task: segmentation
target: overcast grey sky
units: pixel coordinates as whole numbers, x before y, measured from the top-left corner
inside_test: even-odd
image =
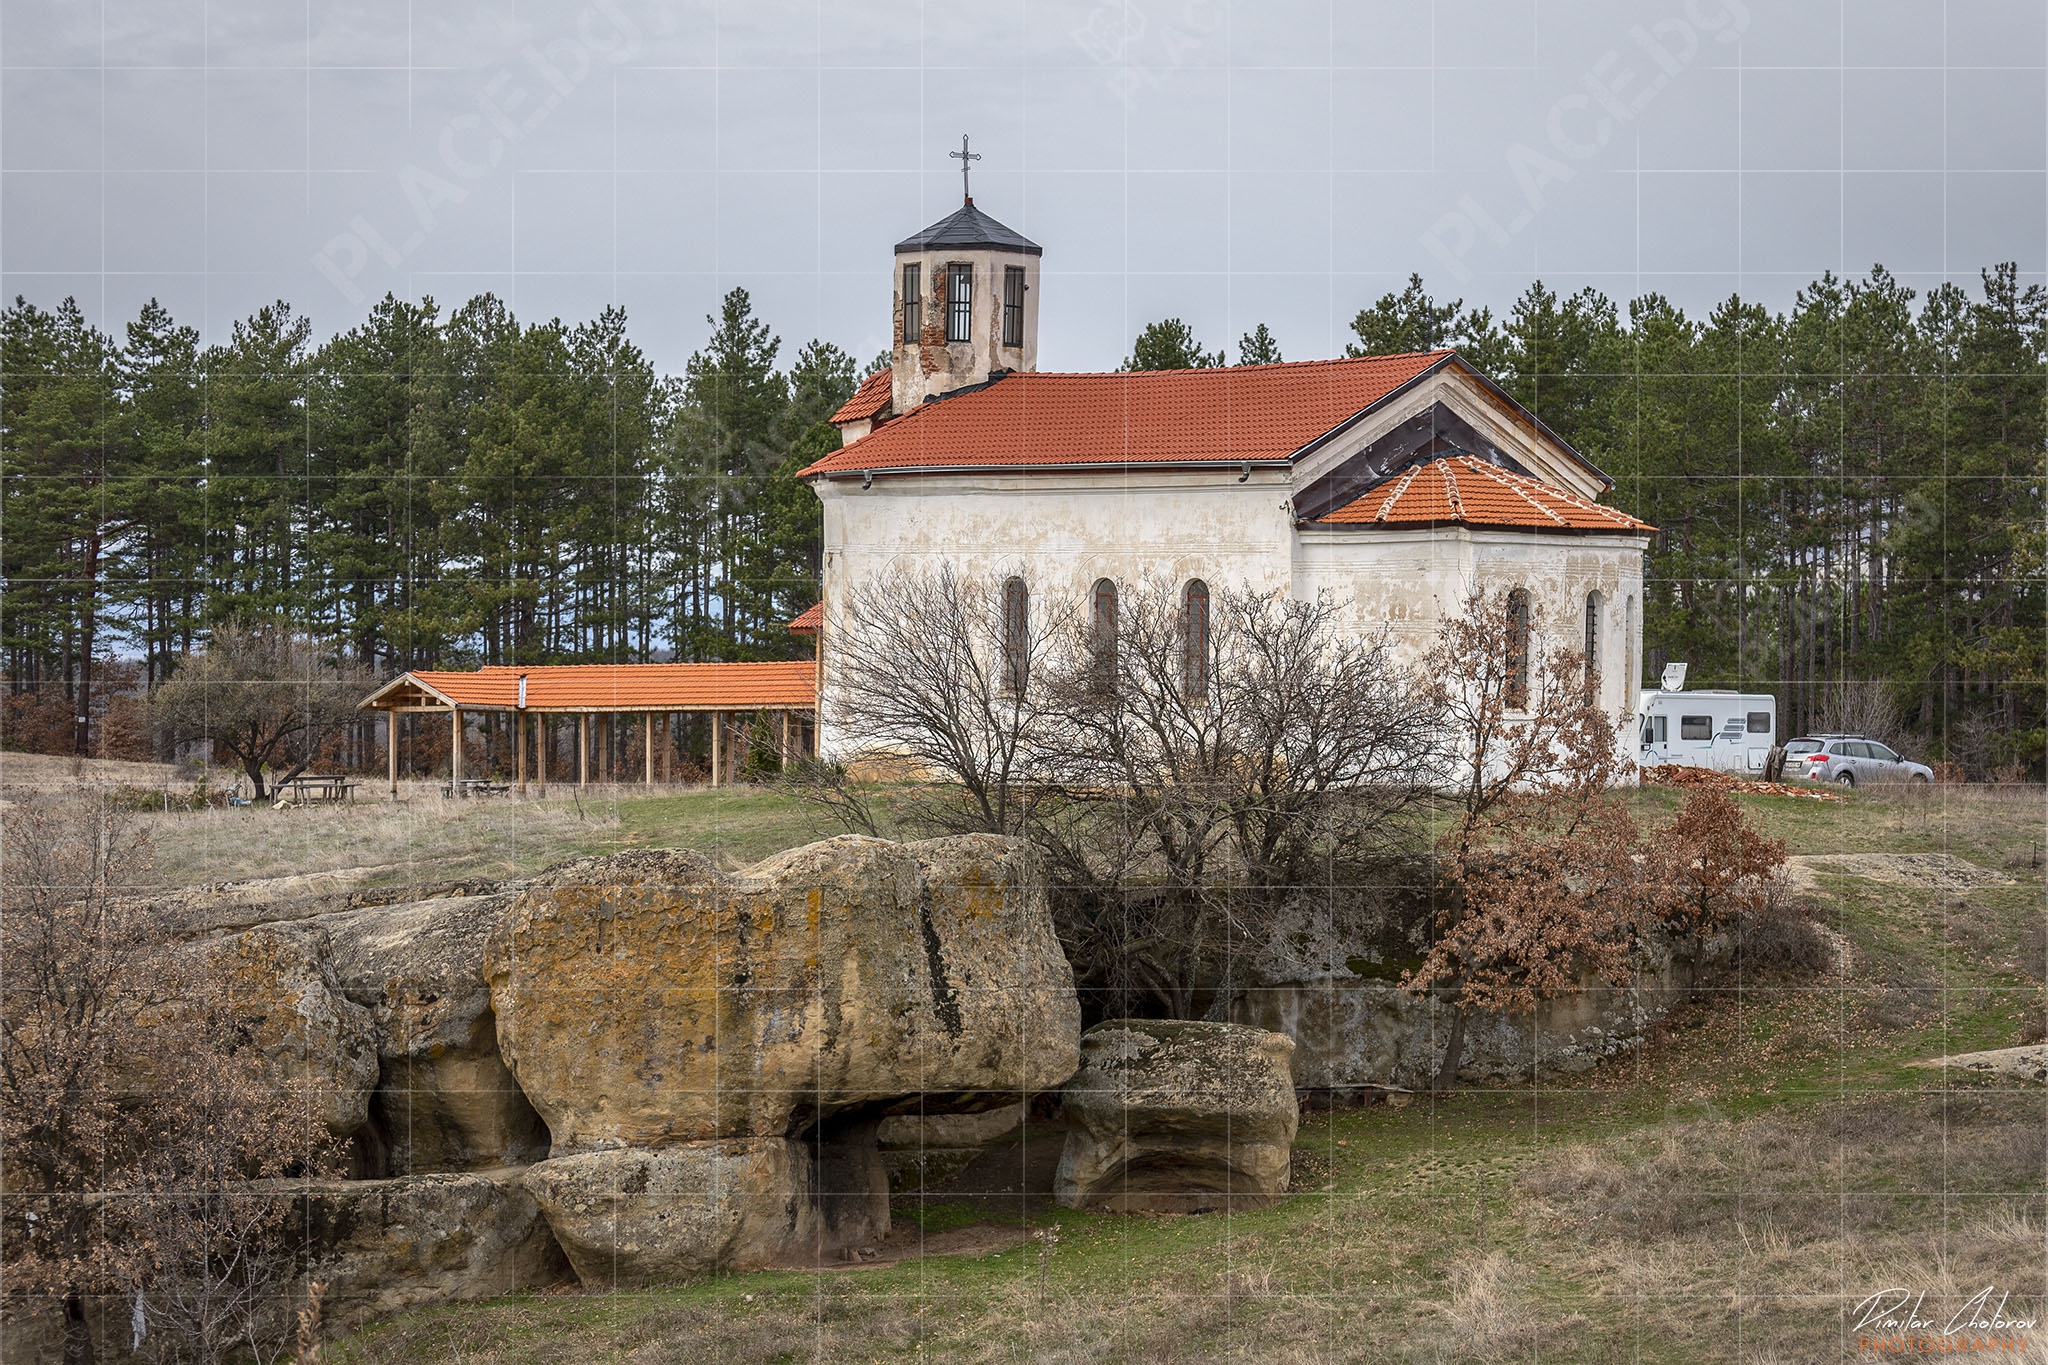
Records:
[[[213,339],[262,302],[285,297],[327,333],[352,325],[384,290],[450,302],[494,289],[527,318],[583,318],[616,301],[658,367],[679,370],[723,291],[743,283],[786,346],[820,335],[868,358],[886,343],[891,245],[959,204],[959,136],[973,135],[976,203],[1045,247],[1040,366],[1084,371],[1115,365],[1143,321],[1177,313],[1214,348],[1265,320],[1292,360],[1339,354],[1356,309],[1420,270],[1438,293],[1504,308],[1537,276],[1563,291],[1590,283],[1621,299],[1656,290],[1699,312],[1736,291],[1780,307],[1819,272],[1860,273],[1881,261],[1918,288],[2009,258],[2036,280],[2048,266],[2048,2],[2012,0],[1076,0],[656,3],[652,0],[0,0],[0,285],[44,305],[75,294],[93,317],[116,328],[152,295]]]

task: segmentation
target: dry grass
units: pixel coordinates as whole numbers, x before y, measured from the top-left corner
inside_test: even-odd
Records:
[[[607,847],[620,824],[617,802],[589,799],[516,800],[503,798],[450,801],[424,784],[397,802],[375,800],[277,810],[266,807],[222,808],[144,816],[156,849],[156,872],[170,886],[345,872],[355,874],[347,880],[366,885],[521,875],[560,858]]]
[[[1471,1189],[1416,1178],[1421,1169],[1489,1159],[1504,1131],[1475,1114],[1372,1111],[1314,1119],[1303,1140],[1360,1149],[1371,1159],[1343,1157],[1339,1195],[1307,1195],[1253,1219],[1120,1219],[1061,1214],[1059,1243],[864,1272],[744,1275],[641,1295],[540,1297],[412,1315],[347,1341],[337,1359],[371,1365],[440,1360],[475,1365],[550,1365],[554,1362],[823,1362],[914,1359],[965,1365],[1005,1362],[1642,1361],[1817,1361],[1853,1358],[1857,1302],[1892,1285],[1927,1291],[1922,1309],[1944,1322],[1987,1284],[2013,1290],[2008,1315],[2043,1316],[2044,1128],[2035,1095],[1891,1095],[1539,1145],[1519,1176],[1493,1185],[1491,1218],[1475,1223]],[[2048,1360],[2038,1341],[2006,1359]]]
[[[155,790],[168,787],[181,791],[189,789],[198,772],[165,764],[91,759],[0,750],[0,796],[23,791],[53,791],[81,782],[99,786],[127,785]],[[225,776],[219,769],[215,779]]]

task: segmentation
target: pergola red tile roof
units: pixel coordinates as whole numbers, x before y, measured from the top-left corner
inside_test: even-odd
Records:
[[[1560,532],[1644,535],[1657,529],[1615,509],[1593,503],[1543,481],[1515,474],[1468,454],[1420,463],[1376,486],[1352,502],[1316,521],[1320,525],[1374,526],[1463,525],[1472,527]]]
[[[835,424],[870,419],[890,404],[892,393],[892,370],[886,367],[866,378],[852,397],[835,412],[829,420]]]
[[[486,666],[474,671],[418,671],[402,674],[379,688],[359,706],[367,710],[436,709],[517,710],[520,678],[525,677],[527,712],[653,712],[814,709],[816,700],[816,668],[811,660],[784,662],[536,666]]]
[[[841,476],[875,471],[995,467],[1266,462],[1280,462],[1455,354],[1442,350],[1416,354],[1210,369],[1088,374],[1017,373],[922,404],[804,470],[801,476]],[[862,400],[858,394],[834,419],[848,421]]]
[[[823,601],[815,604],[791,620],[787,625],[788,631],[793,634],[815,634],[822,628],[823,614]]]

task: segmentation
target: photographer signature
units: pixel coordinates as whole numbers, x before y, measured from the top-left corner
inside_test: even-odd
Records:
[[[1854,1311],[1860,1314],[1851,1330],[1869,1327],[1884,1331],[1908,1332],[1932,1329],[1943,1335],[1973,1331],[2023,1331],[2035,1328],[2036,1318],[2006,1318],[2005,1310],[2011,1291],[2000,1292],[1996,1285],[1988,1285],[1962,1305],[1948,1321],[1938,1327],[1933,1319],[1922,1315],[1921,1309],[1928,1292],[1895,1287],[1877,1291],[1858,1303]],[[1998,1297],[1996,1307],[1990,1307],[1994,1294]]]

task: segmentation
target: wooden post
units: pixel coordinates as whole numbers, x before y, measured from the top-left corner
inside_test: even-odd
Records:
[[[526,773],[526,745],[527,717],[523,711],[515,714],[514,736],[515,756],[515,777],[517,790],[520,795],[525,795],[527,790]]]
[[[673,782],[673,713],[662,713],[661,724],[662,779],[665,785]]]
[[[536,713],[533,718],[534,734],[534,750],[537,793],[544,798],[546,791],[547,747],[548,737],[545,714]]]
[[[457,707],[451,709],[451,781],[450,790],[451,796],[459,796],[461,792],[463,750],[463,722],[461,709]]]
[[[790,758],[791,718],[789,710],[785,709],[780,712],[779,742],[780,746],[780,765],[784,770],[788,769]]]
[[[722,755],[724,724],[724,712],[714,710],[712,714],[711,731],[711,786],[715,788],[721,785],[722,771]]]
[[[387,741],[390,797],[395,800],[398,794],[399,769],[398,740],[401,713],[396,710],[387,711]]]
[[[578,786],[587,786],[589,777],[589,713],[579,713],[577,720],[578,762]]]
[[[654,765],[655,753],[654,740],[655,714],[647,711],[643,716],[644,785],[651,787],[654,783]]]
[[[601,784],[611,782],[614,776],[612,746],[612,713],[602,713],[597,717],[598,779]]]

